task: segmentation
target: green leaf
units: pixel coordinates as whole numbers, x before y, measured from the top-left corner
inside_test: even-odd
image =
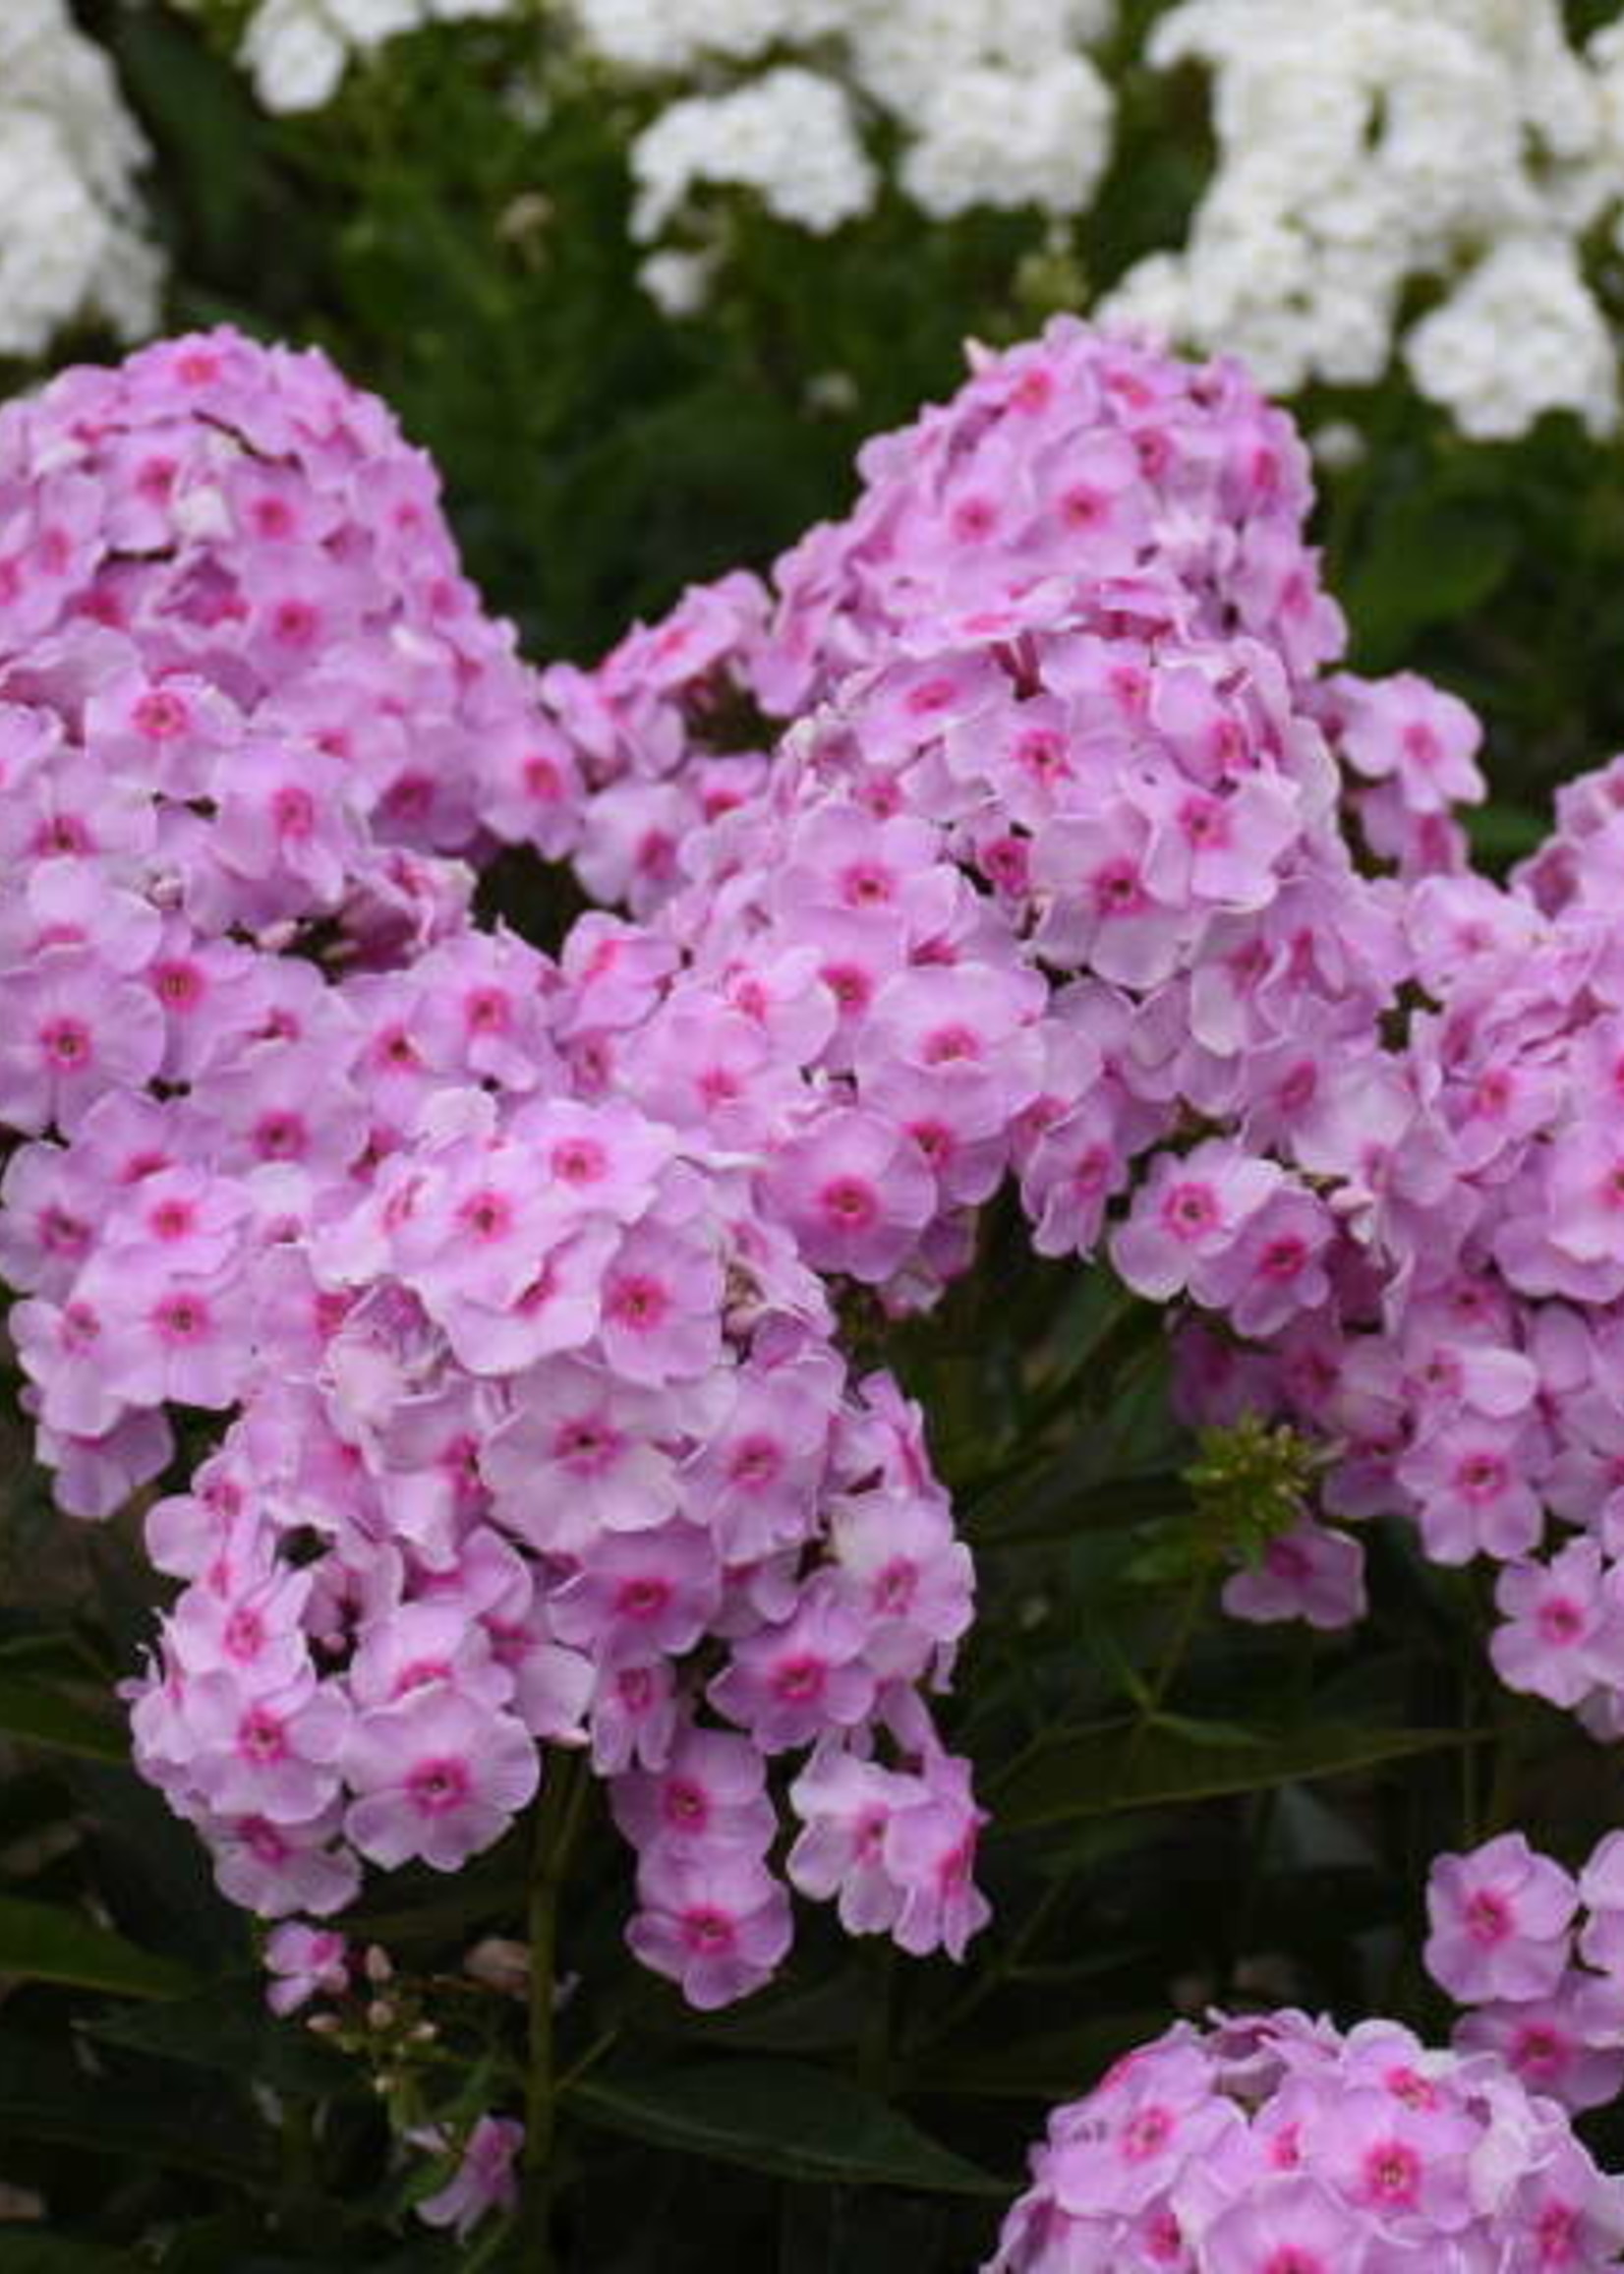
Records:
[[[1438,1728],[1372,1728],[1347,1724],[1309,1725],[1292,1732],[1250,1733],[1245,1743],[1192,1741],[1187,1723],[1179,1727],[1152,1726],[1139,1738],[1099,1728],[1058,1733],[1014,1769],[998,1797],[997,1820],[1003,1832],[1019,1831],[1093,1815],[1259,1790],[1291,1782],[1372,1769],[1393,1762],[1477,1741],[1470,1733]]]
[[[139,2262],[130,2255],[95,2243],[11,2225],[0,2225],[0,2274],[134,2274]]]
[[[888,2185],[936,2192],[1002,2195],[1008,2191],[1000,2183],[928,2137],[905,2117],[844,2076],[806,2064],[742,2059],[599,2074],[576,2085],[567,2096],[568,2105],[590,2124],[659,2145],[792,2179],[853,2186]]]
[[[194,1976],[179,1963],[140,1949],[119,1935],[79,1914],[51,1904],[0,1896],[0,1976],[53,1982],[142,1998],[164,1998],[182,1995],[194,1986]]]
[[[1058,1487],[1049,1479],[1040,1479],[1023,1491],[1020,1515],[1006,1525],[987,1521],[977,1533],[977,1545],[988,1549],[1065,1542],[1093,1531],[1140,1526],[1160,1520],[1188,1520],[1193,1508],[1189,1491],[1178,1475],[1167,1471],[1123,1478],[1108,1485],[1081,1491],[1067,1484],[1062,1468]]]
[[[1404,657],[1416,633],[1424,626],[1451,620],[1485,605],[1504,580],[1517,558],[1517,530],[1501,511],[1478,501],[1407,489],[1376,519],[1364,554],[1346,580],[1343,595],[1353,626],[1361,669],[1388,670]]]
[[[121,1763],[128,1758],[128,1741],[121,1727],[82,1705],[39,1684],[16,1675],[0,1675],[0,1734],[26,1743],[63,1750],[87,1758]]]
[[[198,1996],[122,2009],[82,2025],[82,2033],[100,2042],[255,2081],[285,2093],[327,2096],[366,2089],[365,2071],[311,2036],[297,2022],[278,2024],[265,2010],[261,1985],[258,1979],[252,1985],[224,1982]]]
[[[708,2045],[756,2051],[807,2053],[850,2045],[861,2037],[872,1994],[871,1977],[860,1964],[851,1964],[824,1980],[809,1984],[792,1981],[717,2013],[702,2015],[683,2006],[677,2008],[682,2034],[703,2039]]]
[[[203,2102],[184,2093],[156,2096],[143,2088],[133,2093],[117,2076],[84,2074],[55,2031],[49,2040],[26,2039],[20,2031],[0,2045],[0,2141],[25,2140],[68,2145],[95,2158],[125,2157],[150,2167],[199,2173],[241,2188],[258,2188],[275,2176],[255,2151],[258,2141],[245,2141],[240,2101],[216,2094]]]

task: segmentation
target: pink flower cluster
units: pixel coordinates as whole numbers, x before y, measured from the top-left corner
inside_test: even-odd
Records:
[[[1612,778],[1569,804],[1560,845],[1508,893],[1467,876],[1452,801],[1480,793],[1471,715],[1421,681],[1323,676],[1342,630],[1302,536],[1309,485],[1296,434],[1232,366],[1197,370],[1061,321],[864,456],[860,503],[756,581],[726,578],[585,671],[526,672],[460,578],[426,463],[322,363],[209,334],[64,379],[0,417],[0,1115],[20,1138],[0,1186],[0,1274],[24,1292],[10,1322],[62,1505],[99,1515],[168,1464],[171,1406],[234,1417],[191,1487],[150,1512],[153,1561],[186,1583],[135,1710],[141,1762],[210,1841],[227,1891],[270,1915],[340,1908],[366,1861],[457,1867],[529,1805],[551,1746],[587,1747],[640,1858],[636,1949],[707,2005],[765,1980],[788,1944],[787,1894],[766,1859],[787,1810],[789,1881],[910,1950],[960,1949],[984,1912],[970,1876],[979,1812],[925,1714],[970,1616],[970,1573],[911,1414],[886,1376],[852,1379],[839,1343],[840,1301],[855,1282],[893,1312],[924,1306],[971,1259],[977,1208],[1013,1174],[1041,1254],[1109,1254],[1131,1287],[1181,1312],[1182,1393],[1193,1412],[1281,1411],[1329,1443],[1329,1514],[1412,1513],[1433,1556],[1506,1561],[1501,1666],[1609,1724],[1610,1508],[1624,1433],[1607,1387],[1624,1253],[1605,1120],[1624,998],[1603,901]],[[581,919],[554,961],[469,918],[474,864],[501,841],[572,857],[588,890],[632,911]],[[1358,1541],[1308,1519],[1228,1591],[1238,1612],[1339,1623],[1363,1601]],[[1535,1563],[1546,1504],[1596,1535]]]
[[[471,871],[424,846],[479,846],[465,780],[518,741],[546,745],[529,679],[459,581],[427,470],[320,360],[267,354],[222,334],[150,351],[114,374],[74,374],[0,424],[19,555],[30,563],[64,514],[85,538],[39,621],[23,609],[0,668],[1,828],[15,856],[0,887],[0,1122],[24,1137],[5,1170],[0,1267],[26,1293],[9,1321],[64,1505],[100,1515],[168,1462],[170,1407],[234,1417],[190,1485],[147,1512],[152,1561],[182,1582],[151,1674],[132,1687],[138,1762],[209,1842],[224,1891],[267,1916],[341,1909],[369,1863],[453,1869],[497,1838],[536,1793],[549,1748],[587,1748],[639,1857],[634,1948],[700,2005],[720,2005],[767,1979],[791,1940],[788,1888],[765,1860],[788,1812],[790,1881],[911,1950],[961,1949],[986,1912],[971,1876],[980,1813],[925,1710],[970,1618],[971,1573],[910,1410],[886,1375],[854,1380],[837,1347],[835,1311],[765,1172],[771,1130],[739,1108],[715,1129],[685,1103],[678,1017],[648,1029],[682,978],[673,947],[607,916],[577,926],[561,962],[468,922]],[[793,1062],[777,1079],[785,1114],[803,1082]],[[826,1015],[809,983],[789,1018]]]
[[[1493,2052],[1448,2053],[1427,2049],[1396,2021],[1366,2020],[1348,2031],[1289,2011],[1214,2021],[1204,2032],[1186,2022],[1119,2062],[1094,2091],[1051,2116],[1046,2142],[1033,2153],[1031,2186],[1008,2214],[991,2274],[1390,2274],[1424,2263],[1463,2274],[1583,2273],[1619,2264],[1624,2236],[1624,2185],[1599,2173],[1556,2103],[1530,2090]]]
[[[459,574],[431,465],[403,442],[383,406],[349,387],[325,362],[216,333],[149,347],[113,370],[76,370],[0,413],[0,1132],[72,1139],[23,1145],[0,1186],[0,1276],[29,1297],[11,1318],[63,1506],[99,1515],[163,1467],[171,1449],[165,1403],[226,1409],[244,1386],[251,1321],[274,1296],[254,1258],[321,1181],[343,1176],[369,1140],[368,1104],[342,1073],[358,1024],[326,978],[356,965],[397,963],[465,925],[470,876],[431,848],[466,846],[476,835],[468,788],[533,729],[534,682]]]
[[[779,564],[772,593],[734,576],[633,634],[592,677],[553,670],[545,690],[589,789],[581,858],[594,888],[623,894],[689,962],[680,1054],[704,1119],[724,1137],[743,1096],[754,1135],[786,1054],[797,1053],[825,1102],[780,1144],[783,1208],[810,1261],[880,1282],[890,1306],[924,1302],[970,1257],[975,1208],[1013,1172],[1040,1254],[1109,1254],[1130,1285],[1153,1301],[1222,1317],[1227,1333],[1184,1338],[1190,1405],[1273,1407],[1414,1291],[1418,1310],[1402,1378],[1467,1340],[1415,1264],[1456,1166],[1437,1144],[1408,1058],[1402,992],[1421,978],[1412,904],[1448,912],[1465,843],[1450,804],[1481,793],[1471,714],[1420,680],[1319,675],[1342,634],[1301,531],[1309,494],[1301,442],[1232,367],[1193,370],[1059,321],[1034,344],[983,360],[956,400],[864,453],[865,490],[848,521],[816,531]],[[1237,1612],[1343,1623],[1363,1606],[1362,1550],[1347,1534],[1306,1523],[1229,1589]],[[771,1058],[744,1020],[812,979],[836,1007],[833,1024],[802,1018]],[[741,722],[795,714],[761,790],[739,791]],[[1440,1502],[1431,1537],[1447,1533],[1450,1512],[1416,1468],[1394,1508]],[[1305,1427],[1353,1439],[1324,1391]]]
[[[1464,2053],[1490,2050],[1500,2055],[1531,2089],[1579,2112],[1612,2102],[1624,2081],[1624,1834],[1607,1835],[1576,1877],[1532,1848],[1522,1835],[1509,1832],[1465,1854],[1441,1854],[1431,1866],[1427,1894],[1430,1929],[1423,1959],[1432,1978],[1458,2003],[1473,2010],[1455,2026],[1454,2045]]]
[[[592,885],[649,909],[714,1006],[683,1013],[682,1051],[720,1136],[743,1092],[753,1133],[772,1082],[761,1042],[719,1007],[756,1009],[812,972],[838,1006],[827,1034],[809,1021],[788,1045],[822,1089],[824,1115],[798,1119],[779,1158],[810,1174],[783,1201],[810,1260],[876,1280],[892,1306],[924,1302],[970,1257],[974,1208],[1013,1171],[1040,1254],[1107,1254],[1132,1289],[1175,1310],[1183,1410],[1218,1422],[1249,1409],[1291,1422],[1328,1454],[1319,1509],[1225,1591],[1238,1615],[1343,1625],[1363,1608],[1362,1546],[1343,1523],[1406,1515],[1435,1561],[1501,1563],[1495,1662],[1507,1682],[1575,1709],[1601,1734],[1623,1731],[1624,1406],[1615,1387],[1624,1291],[1624,1153],[1609,1133],[1624,1080],[1624,972],[1611,895],[1624,845],[1624,760],[1563,793],[1553,842],[1505,889],[1471,874],[1454,805],[1482,795],[1472,714],[1411,673],[1375,683],[1321,671],[1341,634],[1301,535],[1307,481],[1294,433],[1227,367],[1193,371],[1060,322],[1032,345],[983,360],[955,401],[869,447],[854,514],[806,538],[762,587],[734,576],[627,639],[594,675],[552,671],[544,687],[588,791],[581,853]],[[765,729],[793,716],[757,793]]]

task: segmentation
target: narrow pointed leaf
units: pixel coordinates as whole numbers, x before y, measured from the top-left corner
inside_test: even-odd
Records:
[[[127,1734],[117,1723],[42,1684],[16,1674],[0,1674],[0,1735],[31,1745],[43,1746],[101,1761],[124,1762],[129,1755]]]
[[[1377,1728],[1338,1723],[1306,1726],[1295,1731],[1251,1734],[1245,1742],[1193,1740],[1187,1729],[1154,1727],[1137,1742],[1130,1735],[1092,1730],[1059,1734],[1015,1768],[998,1794],[997,1821],[1003,1831],[1024,1830],[1094,1815],[1261,1790],[1292,1782],[1373,1769],[1388,1763],[1476,1741],[1470,1733],[1440,1728]]]
[[[1001,2195],[1008,2191],[998,2181],[934,2141],[901,2114],[847,2078],[808,2064],[744,2059],[606,2073],[582,2082],[568,2094],[568,2104],[580,2118],[607,2129],[677,2150],[793,2179],[855,2186],[878,2184],[937,2192]]]
[[[181,1995],[196,1985],[188,1969],[173,1960],[143,1950],[118,1934],[79,1914],[49,1904],[0,1896],[0,1976],[59,1983],[141,1998],[163,1998]]]

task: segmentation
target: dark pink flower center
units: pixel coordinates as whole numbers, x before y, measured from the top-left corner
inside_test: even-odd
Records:
[[[1505,1941],[1514,1931],[1515,1922],[1511,1907],[1502,1896],[1487,1889],[1480,1889],[1472,1895],[1465,1906],[1464,1919],[1467,1930],[1473,1941],[1486,1949]]]
[[[854,1232],[866,1229],[877,1219],[879,1212],[878,1198],[872,1187],[864,1180],[850,1176],[835,1178],[824,1186],[819,1195],[819,1203],[822,1214],[834,1229],[843,1232]]]
[[[696,1906],[683,1913],[681,1923],[682,1937],[690,1951],[701,1956],[719,1955],[732,1950],[736,1934],[734,1921],[726,1914],[711,1906]]]
[[[635,1621],[644,1622],[656,1618],[671,1600],[672,1590],[667,1580],[656,1575],[648,1575],[628,1580],[621,1585],[614,1600],[617,1613]]]
[[[199,1295],[176,1291],[162,1298],[151,1313],[151,1323],[161,1339],[172,1345],[194,1345],[205,1340],[213,1324],[207,1305]]]
[[[263,1647],[265,1632],[263,1619],[258,1611],[248,1606],[238,1606],[227,1621],[222,1634],[222,1646],[229,1657],[244,1662],[254,1660]]]
[[[604,1147],[592,1139],[574,1138],[560,1143],[554,1147],[551,1156],[551,1165],[554,1175],[562,1181],[574,1185],[584,1185],[601,1181],[607,1172],[608,1162]]]
[[[237,1748],[240,1756],[256,1767],[270,1767],[286,1758],[289,1749],[283,1720],[266,1707],[255,1706],[242,1718],[237,1734]]]
[[[1136,864],[1124,858],[1107,863],[1095,873],[1092,882],[1092,895],[1096,910],[1105,919],[1125,917],[1141,912],[1149,903]]]
[[[93,1054],[90,1028],[85,1020],[69,1016],[57,1016],[40,1028],[38,1038],[44,1056],[61,1071],[72,1074],[88,1066]]]
[[[1156,2154],[1165,2144],[1175,2129],[1175,2120],[1168,2108],[1153,2104],[1136,2112],[1124,2127],[1121,2135],[1122,2152],[1129,2162],[1140,2162]]]
[[[810,1655],[803,1655],[783,1662],[774,1672],[771,1686],[775,1694],[784,1703],[810,1703],[823,1693],[828,1670],[825,1661]]]
[[[1569,1646],[1579,1639],[1585,1631],[1586,1619],[1583,1607],[1571,1599],[1559,1597],[1549,1599],[1540,1604],[1537,1616],[1537,1625],[1543,1640],[1556,1647]]]
[[[609,1286],[606,1304],[607,1313],[631,1331],[645,1333],[657,1329],[670,1311],[670,1295],[662,1282],[648,1274],[631,1274],[617,1279]]]
[[[406,1790],[419,1813],[426,1816],[443,1815],[463,1804],[470,1794],[471,1782],[466,1763],[454,1756],[422,1761],[411,1770],[406,1781]]]
[[[783,1465],[783,1454],[776,1440],[763,1433],[745,1437],[734,1449],[728,1467],[729,1481],[750,1490],[761,1489],[776,1480]]]
[[[1164,1225],[1175,1238],[1186,1241],[1194,1239],[1216,1227],[1221,1222],[1221,1210],[1217,1196],[1210,1186],[1192,1181],[1174,1186],[1164,1199],[1161,1212]]]
[[[1415,2151],[1403,2141],[1389,2140],[1372,2145],[1363,2159],[1363,2177],[1366,2197],[1387,2206],[1410,2207],[1416,2202],[1421,2181],[1421,2162]]]
[[[667,1823],[685,1833],[702,1833],[710,1817],[709,1802],[703,1788],[694,1780],[673,1775],[667,1779],[663,1796],[663,1813]]]

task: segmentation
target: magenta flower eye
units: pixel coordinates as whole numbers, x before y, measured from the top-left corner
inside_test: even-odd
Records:
[[[459,1219],[472,1237],[482,1242],[502,1240],[511,1229],[514,1221],[514,1206],[506,1195],[491,1191],[484,1191],[472,1195],[461,1203],[458,1210]]]
[[[609,1162],[604,1147],[592,1139],[575,1139],[556,1145],[551,1153],[551,1165],[554,1175],[566,1183],[579,1186],[587,1185],[600,1181],[608,1172]]]
[[[243,1758],[257,1768],[265,1768],[284,1761],[289,1751],[286,1727],[281,1719],[267,1709],[256,1706],[243,1718],[237,1731],[237,1750]]]
[[[827,1676],[827,1667],[818,1659],[801,1657],[786,1662],[779,1667],[773,1678],[773,1687],[779,1697],[787,1702],[803,1704],[818,1697],[824,1688]]]
[[[961,1023],[949,1023],[926,1036],[922,1049],[922,1057],[927,1065],[941,1065],[980,1059],[983,1055],[982,1040],[973,1029]]]
[[[59,812],[42,823],[33,841],[33,849],[39,857],[84,855],[93,850],[93,841],[87,826],[79,816]]]
[[[918,1567],[906,1558],[896,1558],[878,1574],[873,1584],[872,1601],[875,1612],[888,1616],[899,1616],[906,1612],[914,1601],[919,1581]]]
[[[303,1117],[294,1112],[274,1111],[263,1116],[256,1123],[252,1136],[254,1150],[262,1160],[299,1160],[307,1150],[308,1133]]]
[[[274,638],[286,648],[308,648],[314,644],[319,631],[320,619],[318,611],[309,603],[289,598],[277,605],[271,612],[270,627]]]
[[[605,1305],[606,1312],[635,1332],[648,1332],[659,1326],[671,1308],[670,1294],[661,1282],[648,1275],[628,1275],[610,1283]]]
[[[1109,863],[1096,872],[1092,882],[1092,898],[1099,915],[1107,920],[1140,913],[1149,904],[1137,866],[1128,861]]]
[[[820,1196],[820,1204],[829,1221],[842,1230],[860,1230],[873,1222],[879,1213],[878,1198],[872,1187],[856,1178],[836,1179],[825,1187]]]
[[[623,1615],[637,1622],[647,1621],[657,1616],[670,1601],[671,1589],[664,1579],[650,1577],[630,1581],[620,1589],[616,1599],[616,1606]]]
[[[257,535],[266,540],[278,540],[288,537],[295,529],[295,519],[291,508],[286,500],[272,496],[264,496],[255,500],[251,510],[252,525]]]
[[[1377,2144],[1368,2151],[1363,2168],[1365,2191],[1370,2199],[1395,2207],[1411,2207],[1416,2201],[1421,2179],[1421,2163],[1414,2151],[1402,2142],[1389,2140]]]
[[[1537,1623],[1541,1637],[1550,1645],[1559,1649],[1569,1647],[1585,1633],[1589,1621],[1582,1605],[1566,1598],[1555,1597],[1542,1603],[1537,1614]]]
[[[310,792],[301,787],[285,786],[276,791],[272,801],[272,825],[280,837],[291,840],[308,840],[315,835],[317,824],[316,803]]]
[[[1176,2121],[1169,2110],[1154,2105],[1136,2112],[1124,2128],[1120,2139],[1123,2155],[1131,2162],[1141,2161],[1160,2152],[1174,2133]]]
[[[703,1832],[709,1813],[705,1792],[696,1782],[673,1777],[667,1783],[664,1806],[667,1822],[686,1833]]]
[[[781,1474],[784,1465],[784,1456],[780,1444],[768,1437],[757,1435],[748,1437],[735,1447],[728,1460],[727,1473],[731,1482],[747,1489],[756,1490],[771,1485]]]
[[[202,1341],[209,1334],[212,1322],[208,1307],[202,1297],[178,1293],[164,1297],[155,1307],[151,1314],[152,1327],[161,1340],[167,1343],[185,1345]]]
[[[410,1772],[406,1780],[406,1791],[412,1804],[421,1815],[440,1816],[460,1808],[468,1799],[471,1788],[470,1774],[466,1763],[455,1759],[439,1759],[419,1763]]]
[[[205,989],[202,970],[192,962],[168,962],[154,965],[150,975],[152,985],[161,1002],[168,1008],[179,1011],[191,1010],[202,998]]]
[[[93,1054],[92,1036],[88,1025],[83,1020],[68,1016],[49,1020],[39,1031],[39,1043],[43,1055],[57,1067],[68,1072],[77,1071],[90,1064]]]
[[[508,1032],[512,1022],[512,1006],[505,992],[492,989],[476,991],[467,998],[464,1008],[464,1016],[469,1031],[481,1034],[498,1034]]]
[[[697,1909],[687,1913],[682,1920],[683,1935],[690,1949],[709,1956],[718,1955],[732,1949],[735,1939],[735,1926],[732,1920],[721,1911],[710,1909]]]
[[[241,1662],[247,1663],[259,1657],[264,1646],[266,1633],[263,1617],[259,1611],[241,1604],[226,1621],[222,1634],[222,1644],[228,1656]]]
[[[1466,1906],[1465,1923],[1474,1941],[1485,1947],[1504,1942],[1514,1931],[1515,1921],[1509,1906],[1501,1896],[1484,1888],[1472,1895]]]

